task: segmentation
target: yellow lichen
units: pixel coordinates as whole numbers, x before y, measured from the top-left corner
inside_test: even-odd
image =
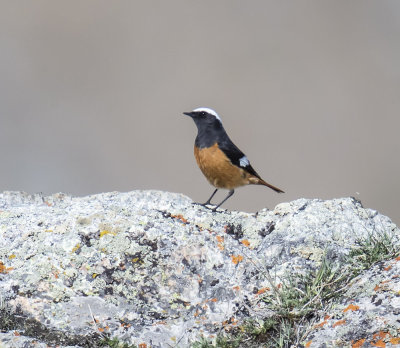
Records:
[[[77,251],[77,250],[81,248],[81,247],[80,243],[77,243],[74,248],[73,248],[71,252],[73,253]]]
[[[116,234],[117,233],[107,230],[102,230],[100,233],[100,238],[104,236],[105,235],[111,235],[115,236]]]

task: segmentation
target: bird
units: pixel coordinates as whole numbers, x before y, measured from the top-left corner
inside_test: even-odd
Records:
[[[219,189],[225,189],[229,190],[228,195],[217,205],[211,210],[215,211],[234,194],[236,188],[246,185],[253,184],[266,186],[279,193],[284,193],[284,191],[264,181],[251,165],[247,157],[231,140],[223,127],[221,119],[215,110],[206,107],[199,107],[190,112],[183,112],[183,114],[192,118],[196,125],[198,132],[195,139],[194,150],[194,155],[197,163],[200,169],[210,184],[216,188],[210,197],[206,202],[200,204],[203,206],[211,205],[211,200]]]

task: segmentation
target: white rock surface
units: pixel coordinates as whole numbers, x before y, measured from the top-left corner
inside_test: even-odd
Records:
[[[71,197],[60,193],[51,196],[31,195],[20,192],[4,192],[0,197],[0,297],[10,312],[23,318],[19,326],[0,335],[0,346],[25,347],[25,343],[35,340],[41,344],[88,347],[93,346],[99,331],[131,344],[145,344],[149,347],[189,347],[190,343],[202,336],[208,337],[217,334],[223,322],[241,321],[249,316],[249,308],[257,297],[258,290],[271,286],[262,271],[268,269],[277,285],[286,272],[314,270],[326,254],[331,262],[337,262],[347,255],[357,239],[372,233],[378,234],[389,231],[398,235],[399,230],[388,218],[372,210],[365,209],[353,197],[327,201],[302,199],[278,205],[272,212],[265,209],[255,214],[221,210],[215,213],[193,203],[189,198],[179,194],[155,191],[134,191],[126,193],[111,192],[85,197]],[[379,316],[389,320],[394,330],[399,330],[399,284],[395,277],[390,292],[391,297],[376,305],[378,292],[370,290],[375,282],[382,282],[385,276],[376,268],[360,276],[360,283],[365,277],[372,278],[364,284],[355,283],[342,305],[326,324],[312,330],[305,342],[315,348],[324,340],[342,340],[349,344],[359,336],[352,338],[343,330],[347,325],[332,326],[333,321],[342,316],[353,325],[350,330],[356,330],[358,323],[371,317],[371,323]],[[340,312],[349,303],[358,303],[360,311]],[[390,278],[398,275],[399,263],[394,259],[391,264],[394,273],[387,273]],[[378,330],[377,325],[368,324],[368,335]],[[36,326],[36,336],[26,328],[33,322]],[[360,318],[354,319],[355,312]]]

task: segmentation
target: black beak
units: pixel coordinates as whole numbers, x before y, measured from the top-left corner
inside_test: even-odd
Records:
[[[193,117],[193,116],[192,112],[183,112],[183,114],[189,116],[189,117]]]

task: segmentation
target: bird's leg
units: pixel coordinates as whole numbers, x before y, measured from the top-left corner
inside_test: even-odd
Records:
[[[218,188],[216,189],[215,190],[210,197],[205,203],[201,204],[201,205],[205,206],[210,204],[211,200],[218,190]]]
[[[234,189],[233,189],[231,190],[230,190],[228,194],[222,202],[220,203],[214,208],[211,210],[215,212],[224,202],[234,194]]]

